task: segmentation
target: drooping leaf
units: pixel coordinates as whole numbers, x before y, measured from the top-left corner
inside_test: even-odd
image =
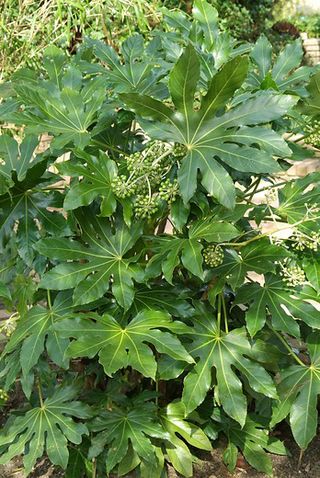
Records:
[[[320,392],[320,335],[317,330],[309,335],[307,342],[308,349],[310,356],[310,365],[295,364],[281,371],[280,380],[278,388],[280,400],[274,404],[271,425],[272,427],[284,419],[289,415],[292,432],[295,440],[301,449],[306,449],[309,444],[316,434],[318,422],[318,414],[317,410],[318,396]]]
[[[60,336],[67,338],[72,337],[76,339],[71,343],[66,352],[68,357],[93,357],[98,354],[100,362],[103,366],[106,374],[110,376],[119,369],[130,366],[147,377],[155,378],[157,363],[149,344],[153,345],[158,352],[168,355],[176,359],[190,363],[194,361],[182,345],[179,340],[171,331],[181,333],[189,329],[181,323],[173,322],[167,313],[151,310],[147,310],[140,313],[126,325],[122,325],[112,317],[106,314],[101,317],[96,315],[91,319],[68,319],[56,324],[56,328]],[[170,332],[162,332],[162,328],[166,329]]]
[[[0,464],[5,464],[14,457],[24,453],[24,467],[26,474],[30,473],[38,458],[42,456],[45,450],[52,464],[66,468],[68,463],[69,454],[67,445],[68,441],[75,444],[81,443],[82,435],[88,435],[88,428],[82,423],[71,418],[86,419],[90,417],[91,413],[88,406],[78,401],[72,401],[78,392],[71,387],[65,385],[57,390],[51,397],[46,399],[43,405],[34,408],[22,415],[15,418],[7,429],[0,436],[0,446],[8,448],[0,457]]]

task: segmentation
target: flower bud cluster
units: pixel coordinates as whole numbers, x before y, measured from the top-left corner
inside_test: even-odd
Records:
[[[316,147],[320,147],[320,120],[313,120],[311,123],[306,126],[306,132],[307,134],[304,140],[307,144],[310,144]]]
[[[308,249],[312,251],[317,252],[320,248],[320,232],[314,231],[311,232],[310,236],[300,232],[301,231],[296,231],[293,236],[293,242],[294,240],[293,246],[296,250],[301,251],[307,250]]]
[[[303,285],[306,281],[305,273],[301,267],[295,264],[289,264],[286,260],[285,262],[281,264],[281,268],[280,275],[282,276],[282,280],[284,281],[287,286],[294,287]]]
[[[170,168],[167,164],[167,158],[172,152],[165,143],[158,141],[151,143],[151,146],[141,152],[137,152],[127,157],[126,162],[128,174],[123,174],[115,177],[111,184],[112,190],[117,197],[123,199],[131,197],[134,204],[134,213],[136,218],[150,219],[152,215],[158,211],[161,201],[166,201],[170,206],[177,196],[179,191],[178,184],[176,180],[167,179],[163,181],[164,177],[168,172]]]
[[[0,400],[7,402],[9,397],[8,394],[5,390],[1,389],[0,390]]]
[[[224,259],[224,252],[222,247],[218,245],[210,245],[204,249],[203,253],[203,257],[206,264],[211,267],[217,267],[222,264],[222,263]]]

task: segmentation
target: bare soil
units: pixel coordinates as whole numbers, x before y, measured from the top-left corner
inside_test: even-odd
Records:
[[[287,427],[284,427],[282,434],[287,435],[287,438],[281,437],[285,442],[291,456],[286,456],[270,455],[272,459],[274,468],[273,478],[320,478],[320,433],[318,434],[302,457],[299,465],[300,450],[294,442]],[[260,473],[254,470],[239,455],[238,466],[233,474],[229,472],[222,462],[222,454],[223,450],[222,446],[219,446],[210,453],[206,453],[200,456],[197,464],[195,465],[193,478],[269,478],[264,473]],[[65,475],[62,470],[51,466],[48,460],[44,459],[39,462],[34,471],[29,478],[63,478]],[[16,459],[11,461],[8,465],[0,466],[0,478],[25,478],[22,467],[22,459]],[[180,478],[170,466],[168,472],[168,478]],[[128,478],[134,478],[131,474]]]

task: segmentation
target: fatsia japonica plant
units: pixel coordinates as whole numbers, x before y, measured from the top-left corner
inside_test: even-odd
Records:
[[[139,34],[127,39],[118,53],[105,43],[87,39],[71,57],[53,46],[45,50],[42,71],[20,70],[1,89],[0,115],[3,125],[0,141],[0,237],[1,243],[0,296],[9,317],[1,323],[2,352],[0,373],[2,402],[19,393],[21,407],[12,411],[0,434],[1,464],[21,454],[27,476],[44,453],[52,463],[65,469],[66,478],[122,476],[132,472],[141,477],[165,477],[167,462],[182,476],[191,477],[197,450],[210,451],[222,434],[228,439],[223,459],[230,470],[235,469],[238,452],[257,470],[273,474],[269,453],[286,454],[286,448],[272,432],[279,422],[286,420],[299,447],[305,450],[317,432],[317,401],[320,390],[320,234],[320,172],[296,179],[286,172],[302,152],[287,129],[300,116],[305,122],[318,120],[320,99],[317,73],[299,65],[300,45],[287,46],[276,60],[266,39],[261,37],[255,45],[237,45],[227,34],[219,35],[216,10],[203,0],[195,0],[191,18],[180,12],[165,12],[164,27],[145,41]]]

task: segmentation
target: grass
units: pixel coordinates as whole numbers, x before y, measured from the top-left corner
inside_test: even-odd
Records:
[[[39,62],[44,48],[51,43],[65,47],[69,47],[77,31],[84,35],[90,35],[96,38],[103,38],[107,41],[120,41],[135,31],[148,32],[160,19],[159,7],[172,2],[154,0],[37,0],[0,0],[0,53],[0,79],[7,79],[16,70],[22,67],[34,65]]]

